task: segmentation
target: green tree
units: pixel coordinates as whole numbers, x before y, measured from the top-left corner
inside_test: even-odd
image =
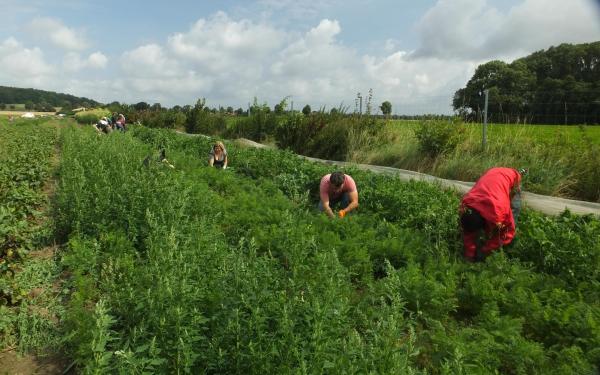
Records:
[[[302,112],[303,114],[308,116],[309,115],[310,115],[312,111],[310,105],[309,106],[308,104],[303,107]]]
[[[284,107],[279,103],[274,106],[274,113],[278,115],[282,115],[284,112]]]
[[[143,102],[139,102],[134,105],[135,110],[140,111],[146,110],[150,108],[150,106],[148,103],[141,101]]]
[[[491,61],[479,66],[465,87],[456,91],[452,102],[454,109],[465,118],[480,120],[484,102],[483,91],[489,90],[488,118],[492,121],[563,124],[586,123],[600,123],[600,95],[597,90],[600,85],[600,42],[576,45],[564,44],[534,53],[508,64],[501,61]]]
[[[385,116],[389,116],[391,114],[392,110],[392,106],[390,102],[389,101],[385,101],[381,104],[380,108],[382,112]]]

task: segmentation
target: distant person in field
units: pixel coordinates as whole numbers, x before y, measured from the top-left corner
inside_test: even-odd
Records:
[[[342,218],[358,207],[358,193],[355,181],[351,176],[338,171],[327,175],[323,176],[320,182],[320,196],[319,209],[327,214],[331,219],[337,215],[333,213],[333,209],[339,206],[338,217]]]
[[[462,229],[465,259],[469,261],[482,261],[494,250],[511,243],[515,236],[516,227],[521,207],[521,183],[522,175],[526,170],[518,171],[514,169],[497,167],[490,169],[483,174],[469,191],[463,196],[459,211],[461,225]]]
[[[126,129],[126,123],[125,116],[121,114],[119,114],[115,123],[116,129],[121,131],[125,131]]]
[[[107,133],[105,134],[111,133],[112,129],[106,117],[102,117],[94,126],[97,131],[101,133]]]
[[[113,112],[110,118],[109,118],[111,126],[114,129],[116,129],[116,123],[118,118],[118,114],[115,112]]]
[[[209,166],[218,168],[219,169],[226,169],[228,162],[228,156],[227,152],[223,143],[217,140],[213,145],[209,154],[209,160],[208,162]]]
[[[166,151],[164,147],[160,146],[158,150],[158,153],[153,156],[154,155],[148,155],[143,161],[143,165],[146,167],[150,167],[152,161],[154,160],[159,163],[161,163],[169,167],[170,168],[175,169],[175,166],[168,161],[166,157]]]

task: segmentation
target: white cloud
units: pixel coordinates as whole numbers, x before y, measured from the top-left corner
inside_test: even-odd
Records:
[[[256,73],[256,67],[282,45],[284,33],[279,31],[268,25],[244,19],[237,21],[232,20],[224,12],[219,12],[208,19],[199,19],[187,33],[177,33],[169,37],[168,45],[170,49],[178,58],[193,62],[197,68],[205,72],[217,73],[227,71],[234,71],[245,70],[247,66],[255,65],[248,73]]]
[[[337,106],[342,101],[352,106],[357,92],[365,94],[370,87],[374,92],[373,104],[389,100],[397,112],[448,112],[453,92],[465,84],[478,64],[495,58],[510,59],[564,42],[575,43],[600,39],[600,27],[591,0],[524,0],[506,11],[493,7],[490,0],[440,0],[422,16],[416,27],[420,45],[413,50],[399,47],[407,45],[398,36],[383,35],[369,43],[384,47],[368,54],[352,46],[351,33],[342,30],[354,26],[326,17],[313,22],[317,10],[330,9],[342,0],[319,2],[283,0],[263,0],[258,2],[267,12],[234,17],[222,11],[199,19],[187,29],[174,31],[164,41],[142,44],[120,54],[116,70],[106,69],[101,78],[86,79],[87,69],[103,69],[109,65],[108,58],[102,52],[82,53],[87,45],[80,32],[67,27],[55,19],[41,18],[29,25],[29,30],[68,50],[51,65],[39,47],[25,47],[11,37],[0,44],[0,79],[4,82],[21,82],[19,77],[26,77],[50,88],[105,100],[160,102],[165,105],[194,103],[197,98],[206,97],[210,106],[223,105],[244,106],[255,97],[272,105],[290,94],[297,108],[309,103],[313,108]],[[300,16],[297,23],[286,22]],[[45,50],[50,57],[57,54]]]
[[[163,103],[169,102],[187,95],[191,92],[206,91],[210,90],[212,86],[212,79],[207,76],[202,76],[180,64],[175,58],[168,55],[161,46],[154,44],[148,44],[124,53],[121,59],[121,67],[126,74],[123,79],[123,83],[131,89],[135,91],[154,98],[163,98]]]
[[[466,61],[499,58],[510,59],[561,43],[578,43],[600,40],[600,26],[595,6],[591,0],[525,0],[504,13],[491,6],[487,0],[439,0],[422,18],[417,27],[421,40],[421,45],[412,57],[429,57],[450,58]]]
[[[87,61],[89,66],[93,68],[105,68],[107,64],[108,60],[108,58],[102,53],[98,51],[89,55]]]
[[[121,64],[126,73],[140,76],[153,76],[166,77],[179,75],[180,67],[176,60],[167,56],[162,47],[156,44],[147,44],[139,47],[131,51],[126,52],[122,55]]]
[[[102,69],[106,67],[108,60],[108,58],[102,53],[98,51],[91,54],[86,58],[82,59],[80,54],[75,52],[70,52],[66,54],[63,60],[63,66],[66,71],[73,72],[88,68],[97,69]]]
[[[480,55],[481,48],[489,36],[497,31],[501,22],[501,16],[495,8],[487,7],[487,0],[439,0],[433,7],[428,10],[418,23],[417,28],[421,41],[421,47],[415,52],[415,56],[465,59]]]
[[[397,48],[397,41],[393,39],[386,39],[385,43],[384,44],[384,50],[387,54],[388,53],[395,51]]]
[[[0,82],[21,86],[26,85],[32,85],[36,86],[47,82],[49,77],[54,71],[53,67],[46,62],[42,51],[38,48],[25,48],[15,38],[11,37],[0,43]]]
[[[359,78],[364,75],[364,70],[361,64],[361,57],[353,50],[342,45],[336,40],[336,36],[342,31],[338,21],[325,19],[315,27],[310,30],[304,35],[291,43],[275,56],[271,65],[269,88],[271,93],[277,93],[281,97],[291,94],[302,100],[321,98],[335,98],[335,103],[346,91],[354,92],[361,87]],[[328,103],[324,101],[318,104]]]
[[[582,43],[600,40],[600,29],[599,14],[592,0],[571,0],[567,1],[555,0],[528,0],[511,9],[503,21],[498,32],[488,39],[487,48],[490,54],[494,54],[495,49],[505,54],[511,54],[519,56],[528,54],[535,50],[546,49],[551,46],[563,43]]]
[[[143,45],[122,55],[123,84],[137,97],[134,101],[162,98],[165,105],[192,103],[199,97],[207,97],[210,106],[221,104],[243,106],[255,96],[261,101],[265,100],[272,105],[289,94],[296,103],[309,103],[316,108],[322,106],[336,106],[343,101],[351,105],[357,92],[364,92],[373,87],[376,99],[395,101],[414,102],[420,97],[438,95],[441,89],[445,95],[441,111],[448,111],[448,96],[466,80],[474,68],[471,64],[453,63],[436,58],[427,58],[416,62],[408,51],[393,51],[383,57],[363,56],[357,50],[345,46],[338,38],[343,28],[337,20],[323,19],[315,26],[300,34],[278,30],[266,24],[258,24],[245,19],[233,20],[221,12],[207,19],[200,19],[187,31],[172,35],[164,46],[157,44]],[[392,50],[393,40],[387,46]]]
[[[48,40],[55,45],[66,50],[83,50],[87,47],[87,43],[82,36],[80,31],[75,30],[66,26],[59,20],[53,18],[43,17],[32,20],[27,26],[27,30],[40,39]]]

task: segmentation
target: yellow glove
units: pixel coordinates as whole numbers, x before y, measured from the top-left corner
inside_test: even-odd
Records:
[[[346,214],[346,211],[342,209],[342,211],[341,209],[338,213],[339,218],[344,218]]]

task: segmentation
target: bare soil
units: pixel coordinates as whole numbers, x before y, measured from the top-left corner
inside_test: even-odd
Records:
[[[47,375],[62,374],[68,367],[70,363],[68,359],[59,355],[53,355],[44,357],[33,355],[27,355],[21,356],[14,349],[10,349],[0,353],[0,375],[27,375],[34,374]],[[72,370],[67,373],[74,373]]]

